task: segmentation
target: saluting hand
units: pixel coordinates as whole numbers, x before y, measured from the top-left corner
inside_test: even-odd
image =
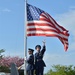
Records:
[[[45,40],[42,41],[43,43],[44,46],[46,42]]]

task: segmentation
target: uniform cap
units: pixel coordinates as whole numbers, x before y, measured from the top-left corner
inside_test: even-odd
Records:
[[[27,50],[30,51],[34,52],[34,50],[30,48]]]
[[[36,45],[35,48],[35,50],[38,46],[41,50],[41,46],[40,45]]]

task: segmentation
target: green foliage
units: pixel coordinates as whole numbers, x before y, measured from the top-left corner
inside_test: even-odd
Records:
[[[3,49],[1,49],[0,52],[0,60],[3,56],[2,53],[6,51]]]
[[[24,75],[24,70],[18,70],[19,74],[20,75]]]
[[[0,72],[2,72],[9,73],[10,71],[10,69],[8,67],[4,66],[0,66]]]
[[[52,69],[51,69],[44,75],[75,75],[75,66],[71,65],[67,66],[58,65],[54,65],[53,64]]]

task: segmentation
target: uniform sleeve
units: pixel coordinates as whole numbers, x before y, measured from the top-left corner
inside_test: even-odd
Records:
[[[32,63],[34,59],[33,58],[31,55],[27,60],[27,63]]]
[[[46,46],[44,45],[41,51],[42,56],[46,50]]]

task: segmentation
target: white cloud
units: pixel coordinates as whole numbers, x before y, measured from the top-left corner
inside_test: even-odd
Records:
[[[69,30],[70,35],[69,40],[69,48],[68,53],[63,52],[65,53],[63,54],[59,54],[55,53],[57,54],[52,54],[51,53],[49,54],[48,52],[44,58],[45,62],[46,62],[47,66],[45,70],[46,73],[51,67],[51,65],[56,64],[69,65],[73,64],[74,65],[75,65],[74,61],[75,63],[74,59],[75,53],[74,54],[75,50],[75,7],[71,7],[69,11],[63,14],[57,15],[56,18],[59,24],[66,28],[68,30]]]
[[[69,30],[70,36],[69,40],[70,38],[69,44],[70,42],[69,49],[70,50],[75,50],[75,8],[74,10],[70,10],[70,11],[63,14],[58,15],[57,18],[59,24],[64,26],[65,28]],[[74,7],[73,6],[73,8],[74,8]]]
[[[1,11],[5,12],[11,12],[11,10],[7,8],[6,8]]]
[[[66,52],[63,54],[59,54],[55,53],[57,54],[52,53],[54,54],[48,53],[47,52],[44,58],[44,60],[46,64],[45,73],[49,71],[47,70],[50,70],[53,65],[59,65],[57,64],[66,65],[75,65],[74,61],[75,63],[75,61],[73,57],[75,54],[75,53],[66,53]],[[71,57],[72,57],[72,58],[71,59]]]
[[[6,13],[7,11],[8,13],[12,11],[11,10],[7,8],[3,8],[5,9],[0,9],[0,14],[4,12]]]
[[[73,10],[75,9],[75,6],[71,6],[70,9]]]
[[[65,61],[67,65],[68,64],[73,61],[68,62],[70,60],[72,60],[72,58],[70,58],[70,57],[75,55],[75,53],[70,53],[66,52],[68,53],[65,52],[64,54],[60,54],[56,53],[57,54],[52,53],[54,54],[47,53],[45,57],[44,56],[44,60],[48,63],[47,64],[51,63],[49,64],[65,64]],[[56,62],[55,63],[55,61],[56,61]],[[73,62],[73,63],[74,63],[75,62]]]

